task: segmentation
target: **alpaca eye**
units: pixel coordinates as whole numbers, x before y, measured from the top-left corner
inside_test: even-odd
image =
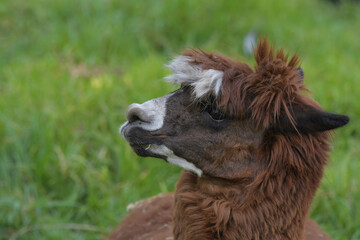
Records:
[[[207,109],[207,112],[213,120],[217,121],[221,121],[225,119],[225,114],[216,108],[209,108],[211,109]]]
[[[201,110],[202,112],[207,114],[213,121],[219,122],[223,121],[226,117],[225,113],[218,109],[216,102],[212,99],[207,99],[207,101],[204,101],[200,102],[200,106],[202,110]]]

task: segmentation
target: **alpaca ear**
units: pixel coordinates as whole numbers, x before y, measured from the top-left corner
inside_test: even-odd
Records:
[[[344,115],[336,114],[317,109],[311,108],[293,108],[293,112],[292,116],[293,116],[294,123],[293,125],[285,113],[280,115],[279,122],[277,129],[282,132],[289,132],[312,133],[321,132],[341,127],[347,124],[350,120],[348,116]],[[295,124],[296,130],[294,127]]]

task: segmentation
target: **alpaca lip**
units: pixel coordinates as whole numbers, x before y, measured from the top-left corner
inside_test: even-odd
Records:
[[[148,147],[152,144],[148,144],[134,143],[130,143],[132,142],[129,143],[132,148],[140,149],[143,150],[147,151],[150,147]]]
[[[138,147],[142,147],[145,150],[149,150],[151,145],[155,143],[158,144],[162,141],[164,141],[168,135],[162,132],[158,132],[158,131],[151,132],[147,131],[142,128],[127,121],[120,127],[119,132],[124,139],[131,144],[135,145],[134,146],[138,145]]]
[[[119,132],[126,141],[125,133],[125,129],[128,125],[128,121],[127,121],[120,127]]]
[[[140,156],[141,156],[145,157],[150,156],[149,151],[146,150],[146,148],[149,144],[132,143],[131,142],[129,143],[134,152]]]
[[[146,143],[148,144],[141,143],[129,142],[130,145],[134,152],[138,155],[144,157],[153,157],[162,159],[168,162],[166,158],[166,156],[152,152],[151,149],[152,144]]]

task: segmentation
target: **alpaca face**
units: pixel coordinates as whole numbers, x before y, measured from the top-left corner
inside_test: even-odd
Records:
[[[256,155],[263,136],[263,131],[255,128],[254,124],[250,121],[231,118],[220,112],[213,103],[212,99],[204,99],[203,101],[194,103],[191,88],[184,87],[166,96],[149,101],[142,104],[133,104],[128,107],[127,114],[128,122],[123,125],[120,131],[124,138],[128,141],[135,152],[141,156],[149,156],[161,158],[170,163],[177,165],[193,172],[200,176],[204,174],[217,177],[230,178],[252,175],[253,168],[256,163]]]
[[[228,179],[237,179],[252,178],[269,167],[274,173],[288,169],[301,171],[306,164],[302,164],[305,149],[313,149],[311,141],[302,149],[296,149],[310,135],[315,135],[344,125],[350,120],[347,116],[329,113],[321,110],[320,105],[302,93],[307,90],[303,84],[304,73],[298,66],[298,57],[294,56],[289,60],[282,50],[275,51],[264,41],[259,43],[255,55],[257,64],[254,71],[247,64],[235,61],[219,54],[214,54],[191,50],[176,58],[168,66],[173,73],[166,78],[171,82],[182,85],[180,89],[168,95],[140,104],[129,105],[126,116],[128,121],[121,127],[120,132],[138,155],[161,158],[170,163],[180,166],[197,174]],[[299,162],[293,161],[294,155],[299,155]],[[292,136],[300,136],[300,140],[296,142]],[[285,136],[293,141],[283,140]]]

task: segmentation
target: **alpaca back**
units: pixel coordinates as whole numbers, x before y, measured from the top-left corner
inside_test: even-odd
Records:
[[[129,205],[128,209],[132,212],[122,221],[121,225],[116,228],[106,239],[107,240],[173,240],[173,227],[172,222],[174,207],[174,196],[173,192],[168,194],[161,194],[138,202],[134,204]],[[320,228],[316,222],[308,218],[305,223],[305,240],[330,240],[329,236],[324,232]]]
[[[128,210],[132,212],[122,221],[121,225],[116,228],[105,240],[173,240],[172,227],[172,223],[174,195],[172,194],[161,194],[129,205]]]

